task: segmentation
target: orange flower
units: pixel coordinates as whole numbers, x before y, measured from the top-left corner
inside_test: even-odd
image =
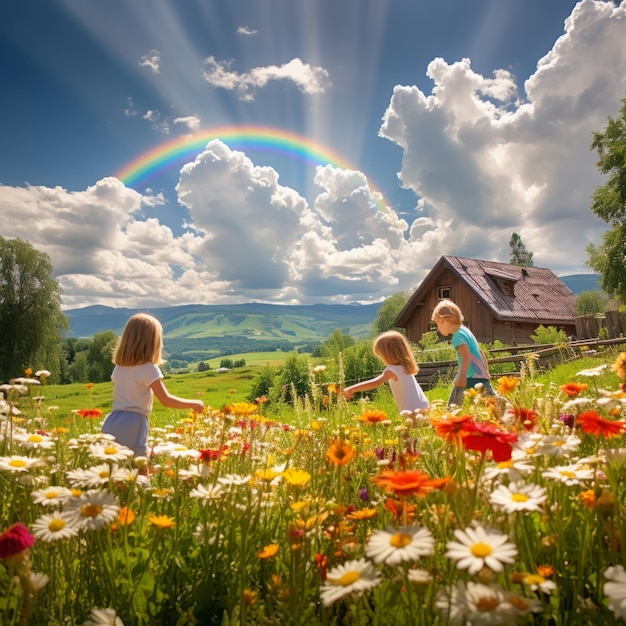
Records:
[[[570,383],[563,384],[560,388],[563,393],[570,397],[576,397],[583,391],[588,390],[588,385],[583,383],[570,382]]]
[[[603,418],[594,411],[588,411],[577,416],[576,424],[586,433],[591,434],[597,437],[601,436],[607,438],[617,436],[624,433],[626,425],[623,421],[610,420]]]
[[[506,376],[502,376],[498,381],[498,385],[497,392],[504,395],[508,394],[516,388],[519,382],[518,378]]]
[[[366,410],[359,416],[356,418],[360,421],[367,424],[380,423],[386,421],[390,421],[387,415],[384,411],[378,410]]]
[[[92,382],[85,384],[86,389],[90,390],[94,387],[94,383],[90,383]]]
[[[124,506],[119,510],[118,515],[118,521],[121,526],[129,525],[135,520],[136,516],[134,512],[126,506]]]
[[[587,490],[580,493],[578,499],[584,504],[587,509],[593,509],[596,503],[596,498],[594,490]]]
[[[355,457],[356,452],[349,443],[340,439],[336,439],[330,446],[326,453],[326,458],[332,463],[338,466],[342,466],[347,464]]]
[[[372,480],[378,485],[400,497],[405,497],[411,495],[424,496],[439,485],[429,477],[426,473],[415,470],[398,471],[392,470],[386,470]]]
[[[32,373],[32,368],[28,367],[30,368],[26,368],[24,371],[26,377],[30,377]]]
[[[546,578],[552,576],[554,573],[554,569],[552,566],[548,565],[538,565],[537,568],[537,572],[542,576]]]
[[[173,518],[166,515],[160,515],[150,514],[148,519],[150,523],[160,530],[171,529],[175,526],[175,522]]]
[[[472,427],[474,420],[473,415],[462,415],[434,420],[431,422],[438,435],[448,442],[460,446],[463,436],[473,430]]]
[[[76,411],[77,414],[84,418],[96,419],[102,416],[102,410],[98,409],[81,409]]]
[[[393,514],[396,521],[399,521],[403,516],[403,506],[406,505],[406,517],[408,522],[412,522],[415,518],[415,507],[413,504],[405,503],[389,498],[384,502],[384,507],[388,510]]]
[[[509,409],[508,413],[514,416],[517,423],[521,424],[526,430],[532,430],[536,423],[538,418],[538,414],[532,409],[528,409],[520,406],[516,407]]]
[[[365,508],[363,509],[354,511],[346,516],[348,519],[361,521],[362,520],[367,520],[376,517],[378,512],[377,509],[369,508]]]
[[[264,547],[261,551],[257,553],[257,557],[263,559],[271,558],[277,554],[279,548],[279,544],[269,544]]]
[[[259,406],[256,404],[245,402],[235,402],[225,407],[226,412],[238,417],[245,417],[252,414],[258,412]]]
[[[626,352],[621,352],[612,366],[612,370],[616,372],[620,379],[626,379]]]

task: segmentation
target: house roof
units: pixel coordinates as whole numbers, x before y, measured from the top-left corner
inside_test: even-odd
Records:
[[[397,318],[396,325],[403,328],[414,309],[425,302],[425,295],[444,268],[448,267],[469,287],[497,319],[515,321],[529,321],[552,324],[563,323],[572,323],[575,316],[575,294],[549,269],[533,267],[522,267],[504,263],[451,256],[442,256],[417,289]],[[497,283],[512,282],[512,295],[507,295]]]

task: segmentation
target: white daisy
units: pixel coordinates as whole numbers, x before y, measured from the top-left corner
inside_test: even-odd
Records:
[[[594,368],[583,369],[575,374],[578,376],[591,377],[595,377],[600,376],[603,372],[608,366],[608,364],[603,364]]]
[[[559,481],[569,486],[578,485],[582,482],[589,481],[594,479],[594,470],[580,467],[576,464],[571,464],[564,466],[558,466],[550,468],[542,473],[543,478]]]
[[[456,529],[454,534],[458,541],[451,541],[447,543],[445,556],[456,561],[457,569],[467,569],[470,574],[476,574],[485,566],[496,572],[503,571],[503,563],[513,563],[518,553],[516,546],[508,541],[507,536],[497,532],[490,532],[477,525],[476,529],[469,527],[464,530]]]
[[[365,592],[375,588],[381,581],[380,574],[371,563],[364,558],[347,562],[332,569],[328,573],[325,581],[320,590],[321,599],[324,605],[328,607],[348,595],[361,595]]]
[[[498,585],[486,585],[478,583],[459,581],[456,586],[451,588],[448,593],[440,591],[437,596],[436,605],[442,616],[444,623],[457,626],[464,626],[470,624],[477,626],[485,624],[492,625],[508,625],[515,622],[515,612],[512,604],[508,602],[505,591]]]
[[[15,455],[7,457],[0,457],[0,470],[15,472],[26,472],[41,464],[43,461],[39,458],[33,458],[24,456]]]
[[[428,557],[434,555],[434,540],[430,531],[426,528],[414,527],[396,529],[375,530],[369,539],[365,549],[365,554],[376,563],[383,563],[387,565],[394,566],[407,561],[416,561],[424,556]]]
[[[222,477],[218,477],[217,481],[224,486],[239,486],[247,484],[251,479],[251,475],[243,476],[238,475],[234,474],[227,474]]]
[[[534,466],[528,462],[528,457],[522,450],[513,450],[511,460],[499,462],[486,468],[482,479],[487,482],[505,477],[514,482],[519,480],[529,475],[534,470]]]
[[[547,497],[545,489],[537,485],[520,483],[511,483],[507,486],[501,485],[493,491],[490,497],[490,501],[495,507],[503,510],[507,513],[535,511],[542,511],[541,505],[545,502]]]
[[[212,486],[207,487],[200,485],[190,491],[189,497],[199,499],[205,501],[213,500],[221,498],[223,488],[221,484],[217,484]]]
[[[75,516],[64,512],[55,511],[54,513],[44,515],[37,519],[32,525],[31,529],[34,536],[48,543],[67,538],[77,535],[79,530]]]
[[[89,453],[92,458],[101,461],[112,461],[118,463],[134,456],[134,452],[129,448],[112,441],[107,442],[102,442],[94,443],[89,446]]]
[[[91,619],[84,622],[83,626],[124,626],[123,622],[120,617],[117,616],[116,611],[112,608],[93,608],[91,614]]]
[[[524,584],[528,586],[532,591],[539,591],[548,595],[556,588],[556,584],[554,581],[547,579],[539,573],[531,574],[533,573],[524,574],[523,580]]]
[[[81,529],[96,530],[114,521],[119,511],[120,507],[115,501],[115,497],[105,489],[101,491],[97,490],[90,490],[81,494],[79,497],[69,499],[67,503],[67,512],[72,514],[75,518]]]
[[[567,456],[577,453],[581,444],[581,439],[574,435],[567,435],[561,436],[555,435],[543,436],[535,452],[539,455],[544,455],[554,457]]]
[[[29,572],[29,579],[31,588],[36,592],[40,591],[49,581],[49,578],[46,574],[37,572]]]
[[[603,590],[609,601],[608,607],[618,619],[626,619],[626,573],[622,565],[609,566],[603,574],[607,580],[604,584]]]
[[[55,441],[48,436],[37,433],[26,433],[22,435],[17,435],[14,432],[13,437],[14,440],[19,442],[24,447],[30,449],[50,449],[56,445]]]
[[[40,504],[47,507],[61,506],[71,495],[71,492],[68,488],[56,486],[51,486],[38,490],[32,492],[31,495],[35,504]]]
[[[431,582],[433,578],[431,573],[426,570],[417,568],[418,569],[411,569],[407,570],[407,577],[410,582],[417,587],[423,586],[427,586]]]

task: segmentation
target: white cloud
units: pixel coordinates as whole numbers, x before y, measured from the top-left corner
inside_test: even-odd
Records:
[[[201,120],[199,116],[195,115],[191,115],[183,117],[178,117],[174,118],[173,123],[176,124],[181,124],[187,127],[191,131],[196,131],[200,129],[201,125]]]
[[[158,51],[153,49],[147,54],[142,57],[138,65],[142,67],[147,67],[154,74],[160,74],[160,55]]]
[[[241,35],[250,36],[257,34],[258,31],[249,27],[245,26],[241,26],[237,28],[236,33]]]
[[[300,91],[306,94],[314,94],[323,93],[331,84],[328,71],[321,67],[309,65],[296,58],[280,66],[274,65],[254,68],[244,73],[235,72],[230,69],[231,61],[219,61],[212,56],[205,59],[204,79],[212,85],[228,90],[237,90],[240,99],[249,100],[254,99],[254,89],[264,87],[271,81],[286,80],[294,82]]]
[[[474,72],[468,59],[452,64],[437,58],[428,65],[427,74],[435,83],[430,96],[414,86],[396,86],[379,133],[403,148],[402,166],[399,176],[404,186],[413,190],[420,199],[418,206],[422,217],[411,226],[411,248],[421,250],[414,258],[416,275],[423,276],[442,253],[508,261],[510,251],[508,244],[512,231],[520,234],[527,248],[534,253],[535,264],[561,272],[587,272],[585,246],[591,241],[597,242],[606,225],[589,212],[591,193],[603,181],[594,165],[598,156],[589,150],[593,132],[603,130],[608,116],[617,116],[626,87],[626,1],[618,8],[612,3],[582,0],[565,23],[565,31],[548,54],[538,62],[536,72],[525,82],[526,99],[520,97],[511,73],[499,69],[491,79]]]
[[[163,119],[159,111],[153,110],[148,110],[142,117],[146,120],[150,122],[153,128],[165,134],[169,134],[170,129],[169,124],[167,120]]]

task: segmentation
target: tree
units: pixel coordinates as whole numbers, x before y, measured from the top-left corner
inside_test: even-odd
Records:
[[[62,332],[69,328],[69,324],[61,309],[60,287],[52,277],[53,268],[48,255],[37,250],[29,243],[19,239],[7,239],[0,237],[0,338],[0,381],[22,375],[25,368],[51,370],[53,380],[59,376],[62,350]]]
[[[114,331],[110,330],[106,330],[95,334],[89,346],[88,352],[89,374],[89,382],[105,382],[110,380],[114,367],[113,360],[113,355],[118,339]]]
[[[347,347],[354,345],[355,341],[352,337],[344,333],[339,329],[335,329],[328,339],[328,340],[320,344],[313,352],[313,356],[321,357],[325,358],[336,357],[339,353],[343,353]]]
[[[533,267],[533,253],[526,250],[526,248],[519,235],[513,232],[509,244],[511,249],[510,258],[510,264],[522,267]]]
[[[410,298],[410,293],[406,291],[400,291],[393,294],[384,301],[378,311],[378,315],[373,324],[373,331],[377,334],[396,328],[394,324],[398,316]]]
[[[583,291],[577,297],[575,306],[577,315],[587,315],[603,313],[607,310],[609,302],[609,297],[604,291],[598,290],[594,290],[590,291]]]
[[[591,148],[597,150],[599,158],[596,164],[601,173],[609,175],[606,183],[598,187],[593,194],[590,210],[609,225],[600,245],[589,244],[586,249],[588,256],[587,264],[593,269],[601,274],[601,286],[606,293],[618,295],[622,301],[626,300],[626,97],[620,111],[620,116],[614,119],[609,117],[607,125],[603,132],[594,132]]]

